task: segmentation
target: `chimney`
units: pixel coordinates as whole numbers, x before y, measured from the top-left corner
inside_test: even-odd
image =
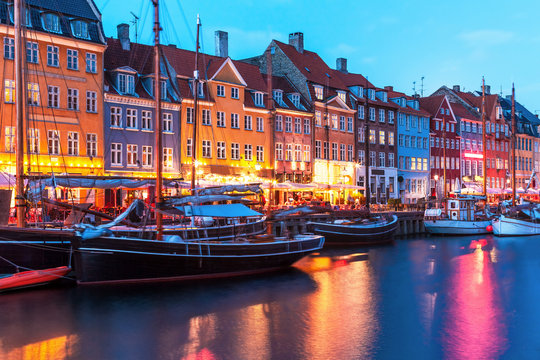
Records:
[[[289,45],[290,45],[294,46],[297,51],[301,53],[303,53],[304,49],[304,45],[303,34],[302,32],[295,32],[297,33],[293,33],[289,34]]]
[[[491,88],[490,85],[485,85],[484,90],[485,88],[485,93],[486,95],[490,95],[491,94],[490,91]]]
[[[345,58],[337,58],[336,63],[336,69],[341,72],[346,73],[348,73],[347,66],[347,59]]]
[[[385,86],[384,88],[386,91],[393,92],[393,86]]]
[[[215,31],[215,56],[222,57],[228,57],[228,33],[224,31],[218,31]]]
[[[453,87],[453,91],[456,92],[460,92],[460,85],[454,85]]]
[[[129,25],[124,23],[117,25],[117,30],[118,38],[121,44],[123,50],[129,51],[130,49]]]

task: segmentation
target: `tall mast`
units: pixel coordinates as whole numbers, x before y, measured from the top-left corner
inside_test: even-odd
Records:
[[[512,162],[512,206],[515,206],[516,194],[516,152],[515,154],[516,146],[516,132],[515,109],[515,91],[514,84],[512,84],[512,101],[511,105],[512,137],[512,153],[511,155],[512,159],[511,164]]]
[[[485,104],[485,81],[483,76],[482,81],[482,110],[481,108],[482,114],[482,126],[483,132],[482,130],[483,146],[483,166],[482,170],[483,176],[483,196],[487,196],[487,166],[486,162],[487,162],[486,139],[486,127]]]
[[[197,17],[197,29],[196,42],[195,63],[194,78],[193,83],[194,105],[193,131],[192,140],[192,170],[191,185],[192,195],[195,195],[196,164],[197,160],[197,125],[198,103],[199,77],[198,63],[199,47],[199,30],[201,25],[199,15]]]
[[[155,37],[154,54],[154,75],[155,121],[155,140],[156,148],[155,152],[156,180],[155,194],[156,202],[156,240],[162,240],[163,233],[162,226],[162,213],[158,209],[158,205],[161,204],[163,199],[162,194],[163,181],[162,180],[162,164],[163,160],[162,139],[161,99],[160,62],[159,45],[160,41],[159,34],[160,30],[159,13],[159,0],[152,0],[154,7],[154,33]]]
[[[26,206],[24,198],[24,180],[23,178],[24,172],[24,106],[25,96],[23,78],[24,59],[22,49],[23,40],[21,27],[22,11],[21,0],[15,0],[14,5],[15,56],[16,90],[15,96],[16,96],[16,160],[16,205],[17,227],[25,227],[25,216]]]
[[[365,132],[364,136],[365,144],[365,152],[366,152],[364,157],[365,161],[365,187],[366,197],[365,195],[366,203],[366,208],[369,212],[370,208],[370,189],[369,166],[370,156],[369,149],[370,135],[369,122],[368,115],[369,117],[368,104],[368,99],[369,95],[368,86],[369,88],[367,77],[365,79],[366,90],[365,97],[365,107],[364,111],[365,123]]]
[[[442,144],[443,150],[443,180],[442,195],[443,199],[446,195],[446,118],[444,114],[443,116],[442,122],[443,130],[443,146]],[[449,106],[449,101],[448,104]]]

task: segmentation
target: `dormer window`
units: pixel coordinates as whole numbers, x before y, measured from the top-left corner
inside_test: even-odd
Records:
[[[323,87],[321,86],[315,85],[314,88],[316,99],[321,100],[323,99]]]
[[[160,91],[161,99],[165,100],[166,98],[167,100],[167,85],[166,80],[161,80],[160,83]],[[154,79],[152,79],[151,82],[152,87],[150,92],[152,96],[154,96],[155,84]]]
[[[30,10],[27,8],[23,8],[22,11],[22,25],[29,27],[32,27],[31,14]],[[14,23],[14,9],[13,5],[9,5],[9,13],[11,22]]]
[[[375,100],[375,90],[373,89],[368,89],[368,96],[370,100]]]
[[[89,38],[88,27],[88,23],[84,21],[80,20],[75,20],[71,22],[72,31],[74,36],[80,38],[87,39]]]
[[[419,102],[416,100],[414,103],[415,109],[418,110],[419,110]]]
[[[198,85],[198,97],[200,98],[204,98],[204,91],[203,82],[199,82]]]
[[[280,105],[282,105],[283,101],[283,92],[280,90],[273,90],[273,99]]]
[[[42,14],[42,18],[43,26],[44,29],[51,32],[60,33],[61,31],[59,19],[58,15],[51,13],[44,13],[46,14]]]
[[[255,104],[256,106],[260,106],[260,107],[264,106],[263,95],[263,93],[261,92],[255,92],[254,94],[254,98]]]
[[[292,94],[291,97],[291,101],[296,108],[299,108],[300,106],[300,95],[298,94]]]
[[[134,93],[134,77],[133,75],[125,74],[118,74],[118,88],[120,92],[120,93],[125,94],[133,95]]]
[[[502,119],[503,116],[502,107],[498,106],[496,108],[496,119]]]
[[[360,86],[359,88],[358,86],[359,91],[358,89],[358,94],[357,94],[358,96],[363,98],[364,96],[364,88]]]
[[[346,102],[346,92],[344,91],[338,91],[338,97],[344,102]]]

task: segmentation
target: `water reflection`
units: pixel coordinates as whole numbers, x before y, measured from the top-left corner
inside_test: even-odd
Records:
[[[472,241],[469,248],[475,249],[471,252],[454,258],[451,263],[452,270],[446,292],[447,299],[443,313],[443,325],[442,344],[445,357],[451,359],[473,358],[478,359],[491,359],[498,358],[507,346],[506,329],[503,307],[500,297],[498,285],[491,258],[491,253],[494,249],[493,242],[485,239],[481,239],[477,241]]]

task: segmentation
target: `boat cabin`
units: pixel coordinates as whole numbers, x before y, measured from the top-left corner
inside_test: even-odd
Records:
[[[485,216],[478,208],[476,204],[479,199],[475,197],[462,197],[460,198],[449,198],[444,200],[442,204],[442,208],[426,209],[424,216],[425,219],[434,220],[445,219],[449,220],[470,221],[475,221],[484,218]]]

